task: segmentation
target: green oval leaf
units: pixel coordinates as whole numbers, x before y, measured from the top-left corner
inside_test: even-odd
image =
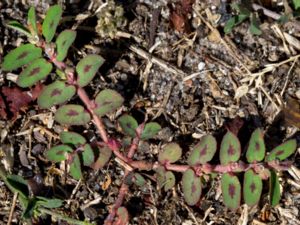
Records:
[[[182,154],[182,150],[180,146],[176,143],[169,143],[163,147],[162,151],[160,151],[158,158],[159,162],[163,164],[168,163],[173,163],[180,159],[180,158]]]
[[[184,198],[187,204],[191,206],[195,205],[199,200],[201,195],[202,189],[201,178],[197,176],[196,176],[195,172],[191,169],[187,169],[183,174],[182,181],[182,185]]]
[[[238,161],[240,157],[241,149],[240,143],[238,139],[232,132],[228,131],[224,136],[221,143],[220,154],[220,160],[221,164],[225,165],[230,163]]]
[[[28,198],[29,197],[29,193],[28,184],[26,180],[22,177],[18,175],[16,175],[10,174],[12,175],[8,175],[6,178],[7,181],[10,186],[11,187],[24,198]]]
[[[261,35],[262,34],[262,30],[261,32],[259,25],[259,21],[255,14],[253,13],[251,13],[250,20],[250,25],[249,30],[251,34],[257,35]]]
[[[86,139],[81,135],[75,132],[64,131],[60,133],[60,139],[62,143],[67,144],[71,144],[75,146],[77,146],[82,145],[86,143]]]
[[[16,48],[8,53],[4,58],[4,60],[1,66],[4,71],[9,71],[14,70],[22,66],[31,62],[36,59],[41,57],[42,56],[42,52],[41,48],[36,47],[32,44],[25,44]]]
[[[40,108],[49,108],[55,105],[61,104],[66,102],[71,99],[74,95],[76,91],[76,89],[73,85],[69,85],[62,81],[55,81],[55,82],[43,88],[43,89],[39,96],[37,101]]]
[[[270,204],[274,207],[279,204],[281,196],[280,190],[280,186],[279,182],[278,177],[275,171],[271,170],[270,182],[269,183],[270,193],[269,191],[270,197]]]
[[[78,75],[78,79],[77,82],[79,86],[83,87],[89,84],[96,74],[100,66],[104,63],[104,59],[101,56],[97,55],[89,55],[84,58],[80,60],[76,67],[76,71]]]
[[[154,122],[150,122],[146,124],[144,128],[140,138],[143,140],[146,140],[152,138],[161,130],[161,126],[158,123]]]
[[[83,147],[82,158],[83,156],[83,165],[86,166],[90,166],[94,163],[95,157],[94,152],[90,145],[89,144],[85,144]]]
[[[129,221],[129,217],[127,209],[124,207],[120,207],[117,209],[116,216],[117,218],[115,222],[114,223],[114,224],[121,225],[127,225]]]
[[[60,107],[55,114],[55,120],[60,123],[62,124],[71,125],[84,125],[88,123],[91,119],[90,115],[82,106],[78,105],[68,104],[70,105],[65,105]]]
[[[265,145],[263,132],[261,129],[257,128],[252,134],[250,139],[249,142],[246,154],[247,161],[250,163],[257,162],[259,162],[263,160],[265,156]]]
[[[17,21],[9,21],[11,22],[7,23],[7,27],[11,28],[21,33],[26,35],[26,36],[30,37],[33,35],[29,32],[31,31],[26,27],[22,25],[22,24]]]
[[[39,59],[34,60],[31,64],[24,69],[18,77],[17,82],[18,86],[25,88],[26,87],[30,87],[37,83],[39,81],[47,77],[47,75],[51,72],[52,68],[52,64],[48,62],[44,59],[43,58],[39,58]]]
[[[49,8],[47,12],[44,20],[42,26],[42,33],[45,38],[47,43],[51,42],[54,36],[58,25],[62,15],[62,10],[61,6],[57,5],[54,5]]]
[[[59,145],[51,148],[45,152],[45,155],[48,160],[55,162],[60,162],[67,159],[68,153],[71,153],[73,150],[70,146],[66,145]]]
[[[51,209],[54,208],[60,208],[58,207],[62,206],[63,202],[62,200],[54,198],[51,199],[40,196],[38,196],[36,197],[38,201],[37,204],[43,207]]]
[[[232,210],[236,210],[240,205],[241,197],[241,187],[240,183],[238,179],[235,175],[231,175],[231,174],[226,173],[222,175],[221,182],[221,187],[225,206]]]
[[[95,112],[99,117],[101,117],[116,110],[117,109],[121,106],[122,106],[124,100],[122,96],[117,92],[113,90],[107,89],[103,90],[97,95],[97,96],[95,100],[96,105]]]
[[[188,158],[188,164],[192,166],[202,164],[204,164],[210,161],[213,157],[216,151],[217,147],[217,143],[215,139],[212,135],[205,135],[205,136],[201,138],[200,142],[193,148],[191,153],[189,157]]]
[[[76,37],[76,31],[70,30],[63,30],[59,35],[56,40],[56,44],[57,54],[56,59],[59,61],[63,61],[67,55],[69,48],[72,44],[74,41]]]
[[[157,183],[160,189],[163,188],[164,188],[164,191],[167,191],[171,189],[175,186],[176,181],[174,173],[170,171],[166,171],[164,167],[159,167],[156,169],[157,179]]]
[[[132,136],[130,137],[135,137],[136,135],[136,130],[138,126],[138,124],[137,122],[132,116],[128,115],[122,115],[118,120],[119,123],[121,127],[123,132],[127,135]]]
[[[227,34],[231,32],[233,28],[242,22],[250,16],[248,15],[241,14],[234,16],[227,21],[224,27],[224,31],[226,35]]]
[[[73,178],[77,180],[78,180],[82,178],[82,174],[80,160],[78,154],[74,154],[73,156],[72,154],[72,159],[70,163],[70,173]]]
[[[251,206],[255,205],[259,202],[262,191],[262,185],[263,185],[261,177],[257,174],[251,169],[247,171],[246,171],[244,175],[243,195],[245,203],[249,206]]]
[[[109,148],[105,146],[106,147],[101,147],[97,148],[99,149],[99,156],[95,163],[92,166],[93,169],[96,170],[103,168],[108,162],[111,156],[112,152]]]
[[[31,6],[28,12],[28,18],[27,23],[29,27],[32,31],[31,33],[34,35],[37,35],[38,33],[36,18],[35,8],[32,6]]]
[[[134,173],[133,177],[132,178],[133,183],[139,187],[143,187],[146,183],[146,181],[144,177],[138,173]]]
[[[266,161],[281,160],[283,160],[287,158],[293,154],[296,150],[297,146],[297,142],[296,139],[291,139],[274,148],[269,154],[266,158]]]

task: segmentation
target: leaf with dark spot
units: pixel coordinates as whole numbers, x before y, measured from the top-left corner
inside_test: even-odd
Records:
[[[232,132],[228,131],[224,136],[221,143],[220,154],[220,158],[221,164],[225,165],[230,163],[238,161],[240,157],[241,149],[240,143],[238,139]]]
[[[62,143],[67,144],[71,144],[77,147],[77,146],[82,145],[86,143],[86,139],[81,135],[75,132],[64,131],[60,133],[60,139]]]
[[[42,33],[48,43],[52,40],[54,36],[58,25],[62,15],[62,10],[61,6],[57,5],[54,5],[49,8],[47,12],[44,20],[42,26]]]
[[[249,169],[249,170],[245,172],[244,177],[243,191],[243,195],[245,203],[249,206],[252,206],[258,203],[259,202],[262,191],[262,181],[261,177],[257,174],[251,169]]]
[[[265,156],[265,145],[263,132],[261,129],[257,128],[252,134],[250,139],[249,142],[246,154],[247,161],[250,163],[253,163],[254,161],[259,162],[263,160]]]
[[[44,59],[43,58],[39,58],[39,59],[34,60],[31,64],[24,69],[18,77],[17,82],[18,86],[23,87],[30,87],[37,83],[39,81],[47,77],[47,75],[51,72],[52,68],[52,64],[48,62]]]
[[[212,135],[207,135],[203,136],[198,144],[193,148],[191,153],[189,157],[188,158],[188,164],[192,166],[202,164],[204,164],[210,161],[213,157],[216,151],[217,147],[217,143],[215,139]]]
[[[287,158],[293,154],[296,151],[297,147],[297,143],[296,139],[291,139],[274,148],[269,154],[266,158],[266,161],[272,161],[277,159],[278,160],[283,160]]]
[[[113,90],[107,89],[103,90],[96,96],[95,102],[97,106],[96,105],[95,112],[96,114],[101,117],[116,110],[120,107],[121,107],[124,101],[123,97],[117,92]]]
[[[241,187],[240,183],[238,179],[235,175],[231,175],[231,174],[226,173],[222,175],[221,183],[221,187],[223,196],[223,199],[225,206],[232,210],[236,210],[240,205],[241,197]]]
[[[62,81],[55,81],[55,82],[43,88],[42,92],[38,98],[38,105],[42,108],[49,108],[55,105],[61,104],[66,102],[72,98],[76,91],[76,89],[73,85],[69,85]]]
[[[161,130],[161,126],[158,123],[154,122],[148,122],[150,123],[146,123],[142,132],[141,137],[142,140],[146,140],[152,138]]]
[[[184,198],[188,205],[192,206],[196,204],[200,199],[201,194],[202,190],[201,178],[197,176],[196,176],[195,172],[191,169],[187,169],[183,174],[182,181],[182,187]]]
[[[88,123],[91,119],[90,115],[83,107],[79,105],[70,104],[68,105],[64,105],[59,108],[55,114],[55,120],[60,123],[62,124],[71,125],[84,125]]]
[[[63,61],[67,55],[69,48],[72,44],[74,41],[76,37],[76,31],[70,30],[63,30],[59,35],[56,40],[56,44],[57,54],[56,59],[59,61]]]
[[[66,145],[59,145],[51,148],[45,152],[45,155],[48,160],[55,162],[60,162],[67,159],[67,155],[73,151],[73,150],[70,146]]]
[[[122,115],[118,120],[119,123],[121,127],[123,132],[127,135],[132,136],[130,137],[135,137],[136,135],[136,130],[138,126],[138,124],[137,122],[132,116],[128,115]]]
[[[76,67],[76,71],[78,75],[78,79],[77,82],[79,86],[83,87],[89,84],[96,74],[100,66],[104,63],[104,59],[101,56],[97,55],[89,55],[80,60]]]
[[[166,144],[159,153],[158,157],[158,161],[163,164],[168,163],[173,163],[177,161],[181,158],[182,152],[182,150],[180,146],[176,143],[168,143],[170,144]]]
[[[42,52],[41,48],[35,47],[35,45],[31,44],[24,44],[13,50],[8,53],[4,58],[4,60],[1,66],[3,71],[9,71],[14,70],[22,66],[31,62],[36,59],[41,57],[42,56]]]

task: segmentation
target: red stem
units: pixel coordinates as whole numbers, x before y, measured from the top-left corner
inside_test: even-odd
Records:
[[[89,99],[88,95],[82,87],[77,87],[77,93],[80,98],[85,105],[87,109],[90,113],[92,115],[93,121],[99,132],[102,139],[104,143],[108,143],[108,139],[106,131],[101,119],[96,115],[94,111],[95,103]]]

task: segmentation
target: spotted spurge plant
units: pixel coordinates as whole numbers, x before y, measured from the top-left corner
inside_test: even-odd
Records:
[[[59,5],[50,7],[40,28],[37,22],[34,8],[30,8],[26,27],[15,21],[9,23],[8,26],[26,34],[30,43],[21,45],[6,55],[1,67],[3,71],[10,71],[22,68],[17,80],[17,85],[24,88],[31,87],[39,82],[52,81],[49,85],[44,87],[37,101],[40,108],[45,109],[56,108],[55,121],[65,126],[82,125],[87,125],[92,121],[98,130],[100,136],[97,142],[96,148],[80,134],[72,131],[64,131],[60,133],[60,144],[46,150],[44,154],[47,159],[55,164],[65,161],[69,168],[70,175],[77,180],[85,178],[83,168],[89,167],[95,170],[103,169],[113,154],[125,167],[124,179],[114,205],[105,221],[105,224],[128,224],[129,216],[127,210],[123,206],[124,198],[132,184],[142,188],[146,185],[147,181],[138,171],[151,170],[155,172],[158,187],[164,191],[172,190],[177,182],[175,173],[182,173],[182,187],[183,197],[188,205],[193,206],[201,203],[202,187],[207,177],[217,174],[221,175],[220,183],[223,195],[224,205],[230,209],[235,210],[239,207],[242,200],[250,206],[257,204],[262,194],[263,180],[270,179],[270,203],[274,206],[280,202],[280,187],[277,175],[277,171],[289,169],[291,162],[285,160],[295,152],[297,145],[294,139],[289,140],[267,153],[262,130],[258,128],[252,134],[245,152],[246,162],[241,161],[242,148],[237,136],[228,129],[220,144],[211,134],[203,136],[199,142],[193,147],[188,155],[187,164],[174,164],[179,161],[184,162],[182,158],[183,152],[181,146],[175,142],[164,143],[159,151],[157,162],[135,161],[133,158],[137,152],[140,141],[148,141],[158,134],[161,128],[157,122],[144,122],[140,124],[132,116],[125,114],[119,117],[116,122],[121,128],[125,137],[129,137],[130,141],[129,147],[122,147],[121,140],[107,134],[102,118],[116,110],[123,105],[124,100],[122,96],[114,90],[108,89],[101,90],[92,101],[83,89],[93,80],[104,60],[100,55],[87,55],[74,65],[69,61],[65,61],[68,55],[68,51],[76,38],[76,30],[64,30],[56,36],[56,29],[59,24],[63,12]],[[67,103],[77,97],[82,100],[82,105]],[[243,173],[243,179],[239,175]],[[220,157],[215,157],[216,153]]]

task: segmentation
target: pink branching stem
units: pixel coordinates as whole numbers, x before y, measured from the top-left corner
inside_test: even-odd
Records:
[[[92,116],[93,120],[94,123],[97,128],[104,143],[108,143],[108,139],[106,131],[101,119],[96,115],[94,111],[95,103],[89,99],[88,95],[82,87],[77,87],[77,93],[80,98],[85,105],[88,110]]]
[[[105,225],[109,225],[113,224],[114,219],[117,211],[122,205],[126,194],[129,190],[129,186],[123,181],[123,182],[120,189],[118,194],[117,199],[109,215],[106,219],[105,221]],[[123,161],[131,165],[132,159],[137,149],[140,139],[141,134],[144,128],[144,124],[143,122],[136,130],[136,136],[133,140],[129,149],[127,155]],[[113,151],[114,153],[117,157],[121,155],[122,155],[121,159],[125,157],[121,154],[118,149],[114,149]],[[128,175],[130,171],[126,168],[125,171],[124,178]],[[143,161],[141,165],[141,167],[146,165]],[[138,166],[137,164],[134,166]]]
[[[135,137],[133,140],[128,152],[127,157],[131,159],[133,157],[136,150],[138,146],[139,140],[140,140],[139,137]]]
[[[93,121],[98,130],[103,141],[103,142],[107,143],[108,139],[106,131],[101,119],[96,115],[94,111],[95,103],[91,100],[89,98],[87,94],[83,88],[76,85],[77,89],[77,93],[80,98],[85,105],[91,115],[92,115]],[[52,46],[51,46],[43,41],[37,44],[37,45],[43,48],[46,54],[52,63],[58,68],[62,70],[66,69],[67,65],[63,62],[58,61],[56,58],[56,54]],[[70,71],[66,70],[65,72],[68,74],[66,74],[68,81],[68,83],[72,84],[76,83],[75,79],[74,78],[74,72],[75,71],[71,70]]]

